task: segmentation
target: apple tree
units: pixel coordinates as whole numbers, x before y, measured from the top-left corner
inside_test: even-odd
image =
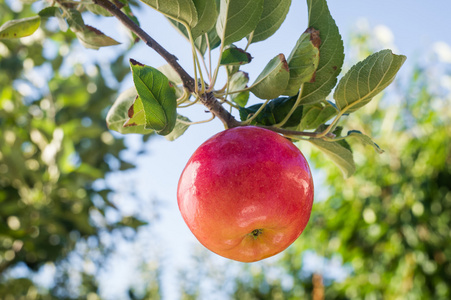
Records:
[[[297,145],[302,150],[307,143],[312,144],[339,167],[345,177],[350,177],[356,170],[353,154],[348,140],[354,139],[382,154],[382,149],[364,131],[353,128],[343,132],[343,117],[347,116],[346,120],[352,120],[352,115],[368,104],[393,81],[406,58],[387,49],[375,52],[353,66],[343,75],[344,48],[340,33],[325,0],[307,0],[306,13],[308,21],[295,38],[296,42],[290,53],[275,53],[258,74],[249,74],[241,69],[252,62],[252,57],[259,54],[251,52],[254,43],[264,43],[280,28],[291,6],[291,0],[144,0],[140,2],[117,0],[64,1],[44,2],[36,15],[7,21],[0,28],[0,39],[7,40],[31,35],[50,19],[57,19],[62,31],[69,31],[85,47],[93,49],[117,45],[115,38],[105,35],[101,30],[85,23],[84,18],[88,13],[106,17],[113,17],[125,27],[133,38],[143,42],[167,62],[165,66],[147,66],[140,62],[140,58],[130,57],[129,62],[134,86],[121,94],[109,110],[105,120],[109,128],[122,134],[158,134],[173,140],[179,137],[192,125],[219,119],[226,129],[251,125],[278,133]],[[139,26],[139,21],[132,12],[144,3],[165,16],[187,40],[192,58],[193,73],[188,73],[180,61]],[[204,120],[193,120],[184,113],[184,108],[197,104],[211,116]],[[88,101],[99,108],[102,103],[97,99]],[[97,97],[103,100],[107,95],[103,93]],[[245,46],[237,47],[238,43],[244,41]],[[221,81],[220,73],[225,75],[225,80]]]

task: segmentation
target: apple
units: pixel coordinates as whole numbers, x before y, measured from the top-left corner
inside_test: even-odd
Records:
[[[304,156],[292,142],[275,132],[255,126],[243,126],[225,130],[215,135],[202,144],[192,155],[182,173],[178,184],[177,195],[179,209],[186,224],[201,244],[217,254],[227,258],[243,262],[254,262],[274,255],[284,250],[298,238],[308,223],[312,207],[314,191],[312,178],[309,166]]]

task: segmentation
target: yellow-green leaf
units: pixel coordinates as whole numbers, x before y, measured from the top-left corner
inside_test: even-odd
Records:
[[[3,24],[0,28],[0,39],[19,38],[29,36],[35,32],[39,28],[41,21],[41,16],[35,16],[33,17],[26,18],[15,20],[10,20]]]
[[[279,54],[270,61],[263,70],[252,85],[250,91],[256,96],[261,99],[272,99],[277,97],[282,94],[286,87],[290,78],[290,74],[287,62],[283,54]]]

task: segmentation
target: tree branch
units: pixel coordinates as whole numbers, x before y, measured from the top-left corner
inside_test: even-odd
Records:
[[[120,8],[108,0],[93,0],[93,3],[99,5],[105,9],[113,15],[126,27],[133,32],[143,41],[151,48],[156,51],[159,55],[165,59],[172,68],[178,73],[182,80],[183,84],[190,92],[194,92],[195,88],[194,79],[179,65],[175,56],[170,53],[157,42],[124,13],[122,12]]]
[[[151,48],[157,52],[161,57],[165,59],[172,68],[177,72],[181,79],[185,88],[187,88],[191,93],[195,92],[195,81],[179,64],[176,57],[165,49],[125,14],[120,9],[120,8],[108,0],[93,0],[93,3],[100,6],[105,9],[118,19],[122,24],[134,33]],[[221,120],[226,128],[230,128],[240,126],[240,124],[221,104],[214,96],[212,92],[208,92],[200,95],[199,94],[201,103],[207,107],[213,114]]]

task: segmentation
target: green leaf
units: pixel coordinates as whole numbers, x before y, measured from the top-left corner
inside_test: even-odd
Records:
[[[315,76],[315,82],[311,82],[305,83],[303,87],[301,104],[311,104],[326,99],[336,84],[338,76],[341,70],[344,58],[344,45],[334,20],[330,14],[326,0],[307,0],[309,15],[309,20],[308,27],[319,31],[321,43],[320,48],[320,57],[317,70]]]
[[[228,45],[238,41],[250,34],[256,27],[260,20],[263,9],[263,0],[220,0],[220,10],[218,19],[216,25],[216,30],[223,44],[224,45]]]
[[[29,36],[35,32],[39,28],[41,20],[41,16],[32,17],[8,21],[0,27],[0,39],[20,38],[24,37]]]
[[[384,150],[383,150],[368,136],[357,130],[350,130],[352,131],[348,131],[348,133],[347,137],[355,137],[359,139],[363,144],[369,145],[373,147],[377,153],[381,154],[384,153]]]
[[[184,122],[191,122],[189,118],[186,117],[181,115],[177,115],[177,118],[175,126],[173,130],[167,135],[164,137],[169,141],[173,141],[182,135],[183,135],[190,125],[188,125]],[[183,122],[180,121],[185,121]]]
[[[249,91],[244,91],[237,93],[231,93],[234,91],[242,90],[246,88],[249,81],[249,77],[247,73],[240,71],[233,74],[230,79],[229,86],[228,84],[230,94],[229,95],[230,99],[237,104],[242,107],[243,107],[247,104],[249,97]]]
[[[257,26],[253,32],[252,38],[251,42],[253,43],[265,40],[274,34],[278,30],[285,19],[291,5],[291,0],[264,0],[263,9],[260,20]]]
[[[240,65],[250,63],[252,59],[252,56],[247,52],[241,49],[234,46],[235,45],[231,45],[225,49],[222,54],[220,62],[221,65]]]
[[[171,132],[175,125],[177,115],[176,112],[176,99],[175,90],[165,75],[153,67],[143,65],[132,59],[130,61],[134,83],[138,94],[143,106],[145,117],[145,129],[154,129],[159,135],[166,135]]]
[[[281,97],[271,100],[263,109],[259,114],[251,123],[251,124],[255,125],[259,124],[261,125],[270,126],[281,122],[292,108],[298,98],[296,97]],[[291,127],[298,125],[301,119],[302,115],[303,107],[299,105],[294,112],[288,120],[282,127],[284,128]],[[258,110],[263,104],[258,104],[245,108],[240,107],[240,120],[245,121],[255,114]]]
[[[107,36],[97,29],[89,25],[85,25],[83,30],[75,32],[76,36],[84,47],[86,48],[98,50],[100,47],[111,46],[121,44],[113,39]]]
[[[290,74],[287,62],[283,54],[279,54],[270,61],[259,75],[256,80],[251,86],[250,91],[256,96],[261,99],[270,99],[275,98],[282,94],[286,87],[290,78]]]
[[[85,24],[82,17],[80,12],[78,10],[72,9],[68,9],[66,15],[66,19],[71,31],[75,32],[83,32],[85,28]]]
[[[296,95],[299,91],[302,84],[308,82],[315,80],[315,75],[318,65],[320,57],[319,52],[319,47],[321,43],[319,37],[319,33],[316,29],[309,28],[301,35],[287,60],[290,71],[290,79],[284,94],[291,96]]]
[[[85,7],[91,12],[97,15],[103,16],[106,17],[112,17],[113,15],[105,9],[102,7],[96,4],[85,4]]]
[[[183,96],[185,91],[184,90],[183,83],[179,75],[169,64],[166,64],[159,67],[158,66],[158,70],[164,74],[168,79],[170,83],[174,86],[175,90],[176,98],[179,98]]]
[[[144,134],[150,134],[154,132],[153,130],[144,128],[145,124],[145,117],[140,125],[132,126],[123,126],[130,118],[128,113],[130,109],[134,104],[135,100],[138,96],[137,95],[136,89],[133,87],[128,89],[121,93],[110,109],[107,115],[106,120],[108,128],[123,134],[137,133]],[[138,109],[135,108],[137,112]]]
[[[146,117],[144,108],[143,103],[140,97],[136,96],[134,101],[132,105],[129,108],[127,114],[129,118],[123,125],[124,128],[142,126],[144,130],[145,129],[146,121]]]
[[[337,108],[329,102],[320,102],[313,104],[304,106],[302,119],[297,129],[300,131],[318,128],[321,125],[325,123],[338,113]]]
[[[84,23],[82,16],[80,12],[74,9],[67,10],[66,18],[70,28],[75,34],[82,45],[86,48],[98,50],[100,47],[111,46],[121,44],[113,39],[107,36],[97,29]]]
[[[38,15],[42,18],[56,17],[57,15],[61,13],[61,9],[55,6],[51,6],[45,8],[40,11],[39,11]]]
[[[218,10],[216,6],[216,0],[193,0],[197,12],[198,18],[198,22],[191,30],[192,35],[194,40],[208,32],[215,26],[218,16]]]
[[[191,28],[195,26],[198,21],[198,17],[197,13],[196,8],[192,0],[140,0],[144,3],[150,6],[161,13],[170,18],[176,21],[187,24]]]
[[[406,59],[404,55],[395,55],[389,50],[383,50],[370,56],[353,66],[340,81],[335,91],[334,96],[338,108],[342,111],[353,112],[367,104],[375,96],[388,86],[393,80]]]
[[[344,146],[343,143],[335,142],[331,142],[325,141],[321,139],[309,139],[310,142],[328,157],[340,168],[342,172],[345,177],[350,177],[354,173],[356,169],[353,157],[352,152],[349,147]],[[340,142],[345,142],[344,140]]]

